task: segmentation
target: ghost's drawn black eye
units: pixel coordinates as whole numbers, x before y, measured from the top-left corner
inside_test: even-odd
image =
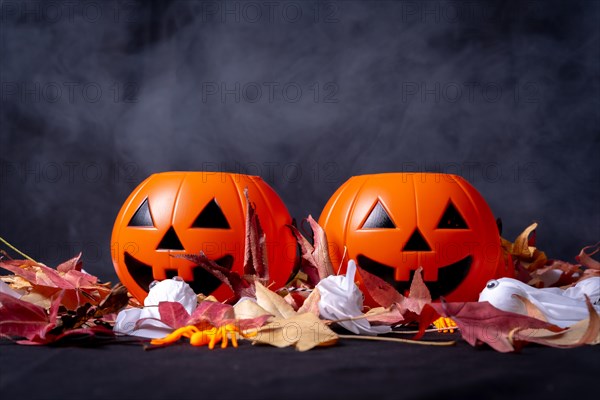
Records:
[[[468,225],[455,206],[450,200],[438,224],[437,229],[468,229]]]
[[[498,286],[499,284],[500,283],[496,280],[491,280],[487,282],[486,286],[488,289],[492,289]]]
[[[133,227],[155,227],[154,223],[149,207],[148,202],[148,198],[146,198],[139,207],[129,222],[128,226]]]
[[[212,199],[204,208],[200,213],[193,223],[191,227],[194,228],[212,228],[229,229],[230,226],[226,218],[218,204],[215,199]]]
[[[360,229],[390,228],[396,228],[395,224],[394,224],[389,215],[379,200],[371,211],[368,217]]]

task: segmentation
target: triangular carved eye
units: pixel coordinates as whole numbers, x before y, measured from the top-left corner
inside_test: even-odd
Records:
[[[157,247],[157,250],[184,250],[183,246],[180,240],[173,227],[171,226],[164,236],[163,238]]]
[[[155,227],[154,223],[149,207],[148,202],[148,198],[146,198],[139,207],[136,211],[129,223],[128,226],[133,227]]]
[[[455,206],[451,200],[450,200],[438,224],[437,229],[468,229],[468,225]]]
[[[191,228],[212,228],[229,229],[230,226],[226,218],[218,204],[215,199],[212,199],[205,207],[200,213],[193,223]]]
[[[431,248],[427,242],[418,228],[416,228],[411,235],[409,239],[403,248],[403,251],[431,251]]]
[[[361,229],[392,228],[390,229],[397,228],[389,216],[389,215],[379,200],[368,216]]]

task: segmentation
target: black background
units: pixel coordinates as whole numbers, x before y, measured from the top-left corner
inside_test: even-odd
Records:
[[[83,250],[86,269],[105,279],[116,279],[110,260],[110,235],[114,219],[127,194],[150,173],[168,170],[222,170],[262,175],[282,197],[294,217],[318,216],[331,193],[351,175],[388,171],[441,171],[463,175],[481,191],[497,216],[503,217],[506,237],[512,238],[533,221],[540,221],[538,245],[553,257],[572,261],[579,249],[600,239],[599,164],[599,3],[593,1],[375,2],[211,2],[189,1],[141,2],[131,1],[43,2],[2,1],[1,41],[0,234],[37,260],[53,265]]]

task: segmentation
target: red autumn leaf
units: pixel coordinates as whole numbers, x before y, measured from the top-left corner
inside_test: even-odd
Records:
[[[207,301],[202,301],[193,313],[190,320],[191,324],[206,323],[216,327],[231,323],[235,320],[234,308],[230,305],[217,302]]]
[[[382,314],[380,318],[373,317],[372,320],[381,323],[389,321],[393,324],[401,321],[405,324],[417,320],[424,306],[432,301],[430,293],[423,280],[421,275],[422,269],[420,266],[414,273],[409,292],[407,297],[403,296],[392,286],[382,279],[358,267],[359,272],[363,281],[363,286],[369,295],[380,305],[389,310],[386,314]]]
[[[160,321],[172,328],[177,329],[185,326],[194,325],[202,329],[207,329],[211,327],[219,327],[228,324],[236,324],[241,330],[252,329],[256,329],[264,325],[271,316],[265,315],[253,318],[236,320],[234,309],[231,305],[210,301],[202,301],[190,316],[181,303],[175,302],[159,302],[159,306]],[[147,318],[138,321],[137,326],[141,325]]]
[[[313,218],[310,214],[307,219],[313,232],[313,243],[314,250],[312,254],[315,260],[319,274],[320,280],[334,274],[333,266],[330,259],[327,239],[325,231],[320,226]]]
[[[80,252],[77,256],[65,262],[64,262],[56,267],[56,270],[60,272],[65,272],[65,273],[72,270],[81,271],[82,267],[82,263],[81,259],[82,253]]]
[[[372,326],[383,325],[390,326],[398,324],[405,321],[403,314],[396,304],[394,304],[387,309],[382,307],[378,308],[374,308],[370,310],[365,314],[367,320]]]
[[[98,283],[98,279],[94,276],[77,270],[77,265],[81,263],[78,256],[60,265],[62,271],[55,270],[44,265],[27,260],[13,260],[0,262],[0,267],[12,272],[16,275],[28,281],[32,286],[29,293],[32,296],[38,293],[47,298],[55,296],[59,291],[63,290],[64,292],[62,303],[66,308],[73,310],[87,302],[97,305],[110,293],[110,289],[105,286]],[[28,295],[24,295],[24,299],[27,300]]]
[[[385,308],[389,307],[393,304],[402,302],[404,298],[394,287],[382,279],[368,272],[357,265],[358,271],[362,279],[363,285],[366,291],[373,299],[376,303]]]
[[[423,309],[421,315],[421,329],[426,324],[430,324],[439,315],[451,318],[457,325],[464,340],[473,346],[485,343],[500,352],[511,352],[516,350],[508,336],[516,329],[546,329],[557,333],[562,329],[550,323],[523,315],[500,310],[494,307],[489,302],[443,303],[427,304]]]
[[[267,283],[269,279],[268,265],[266,255],[266,242],[265,235],[261,227],[259,219],[252,202],[250,201],[247,187],[243,190],[246,198],[247,215],[246,220],[245,258],[244,259],[244,274],[253,276]]]
[[[41,334],[50,323],[49,316],[43,308],[34,304],[0,293],[0,336],[9,337],[16,337],[32,338],[37,335]]]
[[[425,305],[431,303],[432,299],[429,291],[424,282],[421,273],[423,267],[419,267],[415,272],[411,284],[409,292],[409,296],[401,300],[398,305],[403,314],[406,317],[404,309],[417,315],[419,315]]]
[[[255,290],[253,284],[237,273],[219,265],[214,260],[209,259],[202,251],[198,254],[186,254],[174,256],[177,258],[185,258],[210,273],[231,288],[235,296],[231,301],[235,301],[242,297],[255,297]]]
[[[314,249],[308,241],[296,227],[292,225],[288,225],[296,239],[300,247],[301,255],[301,269],[307,276],[310,283],[313,287],[320,281],[318,269],[314,263],[312,259],[312,252]]]
[[[308,276],[311,283],[315,285],[322,279],[326,278],[334,273],[329,254],[328,244],[325,232],[309,214],[307,220],[313,232],[313,241],[314,245],[311,245],[301,232],[293,225],[288,225],[300,246],[302,259],[301,260],[301,268]]]
[[[181,303],[177,302],[159,302],[158,308],[160,316],[160,320],[167,325],[175,329],[188,325],[187,323],[190,318],[190,315]]]
[[[212,326],[217,327],[232,323],[237,325],[242,330],[257,328],[265,324],[271,316],[269,315],[264,315],[253,318],[236,320],[233,306],[221,303],[209,301],[204,301],[199,304],[188,322],[188,325],[208,324]]]

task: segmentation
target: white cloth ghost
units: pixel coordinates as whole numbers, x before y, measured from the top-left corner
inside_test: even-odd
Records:
[[[534,304],[544,315],[549,323],[562,327],[568,327],[581,320],[588,318],[589,314],[585,302],[585,296],[587,295],[598,313],[600,313],[600,277],[593,277],[581,281],[565,290],[558,288],[547,288],[537,289],[515,279],[505,278],[489,281],[479,297],[480,302],[487,301],[497,308],[506,311],[522,314],[526,314],[525,306],[513,293],[526,298]]]
[[[152,286],[144,302],[144,308],[133,308],[122,310],[117,316],[114,329],[115,333],[148,338],[162,338],[170,333],[174,330],[156,319],[161,319],[157,305],[161,302],[180,302],[189,314],[194,311],[197,305],[197,299],[196,295],[189,285],[180,278],[176,277],[174,278],[165,280],[158,282]],[[143,321],[139,329],[135,329],[137,321],[145,318],[156,318]]]
[[[354,282],[356,270],[356,263],[351,259],[348,263],[346,275],[333,275],[323,279],[316,285],[320,293],[320,299],[318,304],[320,315],[324,318],[332,320],[342,319],[362,316],[363,301],[363,297],[362,293]],[[390,332],[392,327],[386,326],[371,326],[369,322],[364,318],[355,320],[340,322],[338,324],[356,334],[362,334],[375,335]]]

